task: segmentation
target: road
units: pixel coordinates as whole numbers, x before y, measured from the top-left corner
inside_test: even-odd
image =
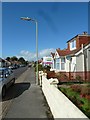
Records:
[[[12,98],[13,98],[16,91],[15,89],[17,88],[15,86],[11,86],[8,90],[6,95],[2,102],[2,116],[4,116],[7,112],[12,103],[13,99],[9,99]],[[27,70],[27,67],[21,67],[17,69],[14,69],[13,71],[16,79],[15,83],[16,83],[20,80],[18,79],[20,76],[21,75]]]
[[[17,81],[17,79],[21,74],[27,70],[27,67],[21,67],[17,69],[14,69],[13,71],[16,79]]]

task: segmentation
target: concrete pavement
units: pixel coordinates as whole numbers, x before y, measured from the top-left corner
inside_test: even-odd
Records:
[[[14,94],[16,95],[12,98],[14,99],[11,106],[8,111],[5,117],[3,118],[52,118],[52,115],[46,102],[42,93],[41,89],[37,84],[36,86],[35,79],[35,73],[33,68],[29,68],[20,78],[19,82],[18,80],[15,86],[17,87],[17,93]]]

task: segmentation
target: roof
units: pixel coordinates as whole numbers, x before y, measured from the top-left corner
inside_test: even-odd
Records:
[[[58,51],[59,56],[64,56],[68,55],[72,53],[73,52],[67,49],[64,50],[56,49],[57,53]]]
[[[67,43],[74,39],[75,38],[83,36],[84,37],[85,36],[90,37],[90,35],[88,34],[79,34],[75,36],[74,37],[67,41]]]
[[[55,50],[58,52],[59,56],[62,56],[73,55],[78,52],[78,51],[82,49],[82,47],[79,48],[72,51],[68,50],[69,49],[61,50],[59,48]],[[90,44],[90,41],[87,42],[87,43],[83,45],[83,47],[88,46],[86,45]]]
[[[69,40],[68,39],[67,43],[77,37],[79,36],[77,35],[75,36]]]
[[[1,58],[0,57],[0,62],[5,62],[5,60]]]
[[[54,58],[55,53],[53,53],[51,52],[52,57]]]

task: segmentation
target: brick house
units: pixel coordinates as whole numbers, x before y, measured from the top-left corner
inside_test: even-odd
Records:
[[[76,79],[77,76],[79,76],[85,81],[90,81],[90,35],[89,35],[85,32],[82,34],[80,34],[67,41],[67,48],[63,50],[60,50],[60,48],[56,49],[56,52],[55,53],[51,53],[51,55],[53,59],[52,71],[53,70],[55,70],[57,72],[61,72],[65,74],[69,77],[70,80],[75,79]]]

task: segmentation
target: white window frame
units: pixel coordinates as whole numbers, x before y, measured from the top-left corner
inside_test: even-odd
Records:
[[[65,66],[66,60],[64,56],[63,58],[62,57],[61,60],[61,71],[65,71]],[[64,69],[62,69],[62,64],[64,64]],[[65,60],[63,61],[62,61],[62,59],[63,59]]]
[[[70,42],[70,50],[72,50],[76,49],[76,40],[74,40]]]
[[[60,58],[57,58],[56,57],[56,70],[60,70],[60,62]],[[58,65],[59,68],[57,68],[57,63],[59,66]],[[57,60],[58,59],[58,62]]]

